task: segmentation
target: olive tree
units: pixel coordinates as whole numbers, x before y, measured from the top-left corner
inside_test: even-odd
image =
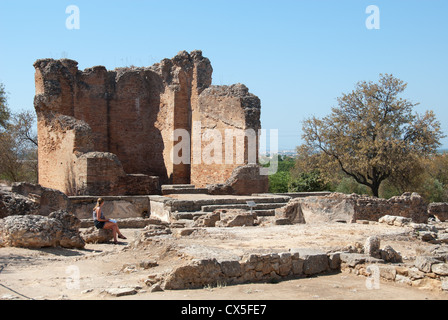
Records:
[[[357,182],[370,188],[374,196],[378,196],[380,186],[382,182],[389,178],[404,179],[410,174],[415,162],[422,157],[435,153],[440,144],[440,139],[444,137],[440,125],[432,111],[427,111],[422,115],[413,111],[414,107],[418,105],[400,97],[401,93],[406,89],[407,84],[390,74],[381,75],[377,83],[363,81],[358,83],[352,92],[343,95],[337,99],[338,106],[332,108],[331,114],[320,119],[313,116],[303,122],[303,135],[304,143],[302,147],[315,156],[319,157],[320,170],[332,174],[328,170],[336,165],[348,176],[354,178]]]

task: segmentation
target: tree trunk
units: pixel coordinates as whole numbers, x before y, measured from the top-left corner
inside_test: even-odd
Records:
[[[378,197],[379,197],[379,191],[380,183],[376,182],[374,182],[370,187],[372,191],[373,196]]]

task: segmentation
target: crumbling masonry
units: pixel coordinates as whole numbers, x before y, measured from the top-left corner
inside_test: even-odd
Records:
[[[191,184],[202,188],[208,185],[224,184],[231,177],[234,170],[249,163],[249,139],[243,135],[244,143],[235,140],[234,151],[243,147],[244,163],[225,161],[223,152],[222,161],[207,162],[183,161],[179,163],[173,160],[172,154],[173,148],[180,140],[176,140],[172,133],[177,129],[183,129],[191,138],[209,129],[217,129],[225,136],[225,129],[258,132],[260,128],[260,100],[240,84],[228,86],[212,86],[212,66],[199,50],[188,53],[183,51],[171,59],[165,59],[151,67],[141,68],[121,68],[109,71],[102,65],[80,71],[76,61],[65,59],[60,60],[46,59],[38,60],[34,63],[36,92],[34,104],[38,119],[39,160],[39,182],[42,186],[60,190],[69,195],[138,195],[159,193],[162,184]],[[249,187],[247,194],[267,191],[267,177],[256,176],[253,183],[245,183]],[[184,157],[193,156],[193,150],[181,149],[180,154]],[[211,142],[200,140],[201,147],[206,149]],[[255,146],[258,151],[258,133]]]

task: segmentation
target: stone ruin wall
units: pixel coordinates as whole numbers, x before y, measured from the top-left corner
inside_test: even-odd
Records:
[[[201,188],[209,184],[224,183],[236,168],[247,163],[247,143],[237,145],[244,146],[246,155],[243,163],[225,164],[224,157],[220,164],[210,163],[174,164],[171,156],[172,148],[178,142],[173,142],[174,129],[184,129],[191,137],[208,129],[219,129],[223,138],[225,129],[253,129],[256,133],[260,127],[260,99],[249,93],[245,85],[212,86],[212,66],[199,50],[188,53],[183,51],[172,59],[166,59],[148,68],[121,68],[109,71],[102,65],[80,71],[76,61],[65,59],[60,60],[46,59],[35,61],[35,72],[36,95],[34,104],[38,119],[39,159],[39,182],[42,186],[60,190],[69,195],[89,194],[96,195],[155,194],[162,184],[193,184]],[[202,149],[211,143],[201,140]],[[201,127],[192,125],[200,121]]]

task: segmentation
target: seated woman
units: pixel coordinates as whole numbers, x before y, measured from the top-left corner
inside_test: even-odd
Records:
[[[102,207],[104,204],[104,199],[100,198],[99,198],[95,207],[93,211],[93,214],[94,224],[97,229],[109,229],[113,231],[114,243],[116,244],[118,243],[117,238],[117,234],[119,239],[127,239],[126,237],[122,235],[120,231],[116,222],[110,220],[105,218],[103,213],[102,211]]]

